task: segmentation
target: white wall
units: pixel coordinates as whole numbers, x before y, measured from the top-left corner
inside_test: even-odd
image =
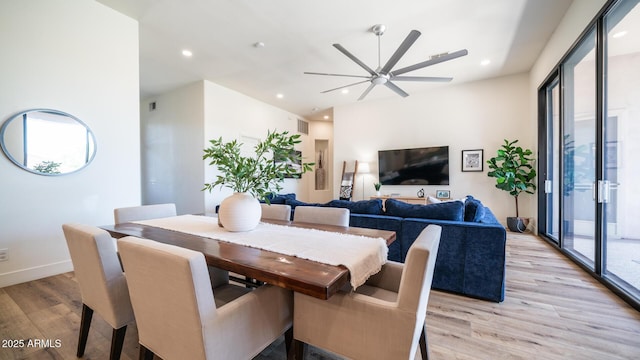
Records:
[[[222,137],[224,141],[230,141],[236,139],[248,145],[252,139],[254,141],[263,139],[269,130],[287,131],[291,134],[297,133],[297,122],[298,116],[268,104],[259,101],[240,93],[208,81],[204,81],[205,95],[205,129],[203,143],[203,148],[209,145],[209,140]],[[281,193],[297,193],[300,199],[307,199],[307,190],[310,185],[310,174],[305,174],[302,179],[285,179]],[[215,206],[231,193],[231,189],[218,187],[210,193],[206,191],[205,200],[205,209],[207,213],[215,212]],[[296,148],[302,152],[303,157],[313,159],[313,151],[312,142],[307,135],[302,135],[303,143]],[[215,170],[203,161],[202,165],[205,169],[205,182],[212,182],[215,178]]]
[[[201,165],[203,152],[202,139],[204,128],[204,89],[203,82],[197,82],[141,102],[142,178],[142,204],[175,203],[179,214],[204,212],[204,202],[201,190],[204,183],[204,169]],[[157,108],[151,112],[148,105],[154,101]]]
[[[72,266],[61,228],[62,223],[75,222],[97,225],[113,223],[113,208],[125,203],[140,202],[139,140],[139,110],[138,37],[137,22],[93,1],[43,0],[24,1],[1,1],[0,6],[0,80],[0,116],[3,121],[19,111],[39,107],[52,108],[72,114],[85,122],[94,131],[97,141],[97,153],[93,163],[80,172],[64,176],[40,176],[24,171],[0,154],[0,248],[9,248],[9,261],[0,263],[0,287],[31,280],[71,270]]]
[[[515,216],[515,203],[509,194],[494,187],[494,179],[487,176],[487,167],[485,163],[483,172],[461,172],[461,151],[467,149],[484,149],[484,161],[493,156],[505,138],[520,139],[519,145],[532,148],[536,137],[529,130],[530,113],[534,111],[529,104],[529,85],[527,73],[441,88],[428,92],[413,94],[406,98],[394,98],[372,102],[362,102],[334,108],[334,194],[339,188],[339,176],[343,160],[351,161],[355,160],[370,162],[374,176],[365,176],[364,195],[365,199],[374,194],[373,182],[377,179],[377,150],[388,149],[449,145],[450,167],[450,186],[382,186],[382,194],[397,193],[407,196],[415,196],[419,188],[424,188],[426,194],[434,195],[436,190],[451,190],[452,199],[472,195],[491,208],[500,221],[504,222],[506,216]],[[534,201],[533,196],[521,196],[520,216],[534,216],[529,203]],[[361,177],[358,176],[355,200],[362,198]]]

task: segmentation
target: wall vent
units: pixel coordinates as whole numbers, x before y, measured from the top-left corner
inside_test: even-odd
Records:
[[[298,119],[297,124],[298,132],[304,134],[308,135],[309,133],[309,123],[301,119]]]

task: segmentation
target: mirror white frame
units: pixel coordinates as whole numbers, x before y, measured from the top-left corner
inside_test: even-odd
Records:
[[[58,110],[48,109],[31,109],[16,114],[5,121],[0,129],[0,145],[6,157],[16,165],[25,170],[38,175],[53,176],[65,175],[79,171],[89,165],[96,155],[96,142],[94,134],[86,124],[74,116]]]

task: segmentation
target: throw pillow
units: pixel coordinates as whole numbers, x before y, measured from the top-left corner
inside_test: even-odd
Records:
[[[295,200],[296,199],[296,195],[295,193],[283,194],[276,194],[272,193],[267,196],[271,204],[285,204],[286,200],[289,199]],[[264,202],[266,201],[262,201],[260,202]]]
[[[464,221],[469,222],[479,222],[484,217],[485,213],[485,209],[482,203],[477,199],[470,195],[468,195],[465,204],[464,217]]]
[[[350,210],[350,213],[380,215],[384,214],[383,210],[382,201],[381,199],[374,199],[368,200],[358,201],[354,202],[346,200],[333,200],[323,205],[323,206],[327,207],[331,207],[346,208]]]
[[[464,221],[464,204],[459,201],[455,201],[443,202],[438,204],[422,205],[407,204],[407,203],[397,200],[391,198],[386,200],[385,205],[386,210],[385,215],[407,218],[421,218],[439,220]]]

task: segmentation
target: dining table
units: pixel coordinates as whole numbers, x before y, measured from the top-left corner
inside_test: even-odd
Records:
[[[138,222],[128,222],[112,225],[99,226],[116,239],[131,236],[148,239],[197,251],[203,254],[208,265],[229,271],[262,282],[278,286],[321,299],[328,299],[339,290],[344,288],[351,281],[351,275],[347,266],[320,262],[301,257],[223,240],[223,236],[206,235],[173,230]],[[285,233],[294,229],[313,229],[309,231],[323,231],[329,234],[334,233],[357,237],[372,238],[384,242],[387,246],[395,241],[396,233],[392,231],[355,227],[346,227],[320,224],[273,220],[262,220],[261,224],[279,225]],[[305,233],[298,230],[294,232],[300,241],[304,241]],[[208,221],[217,226],[217,218],[207,215]]]

